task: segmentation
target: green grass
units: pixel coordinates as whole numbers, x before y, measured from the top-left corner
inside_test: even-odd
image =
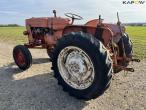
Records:
[[[128,26],[127,28],[127,32],[133,43],[134,52],[134,56],[135,55],[142,59],[142,58],[146,58],[146,27],[136,26]],[[6,42],[14,44],[22,44],[26,42],[27,42],[27,37],[23,35],[23,31],[25,30],[25,27],[0,27],[0,37],[1,41],[0,42]]]
[[[134,55],[135,55],[142,59],[145,58],[146,60],[146,27],[136,26],[128,26],[127,28],[127,32],[129,35],[129,36],[131,39],[133,43],[133,45]]]
[[[25,30],[25,27],[0,27],[0,40],[1,38],[0,42],[6,42],[14,44],[22,44],[26,42],[27,42],[27,37],[23,35],[23,31]]]

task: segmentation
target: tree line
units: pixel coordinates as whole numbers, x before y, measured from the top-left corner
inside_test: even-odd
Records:
[[[0,27],[19,27],[21,25],[15,24],[0,24]]]

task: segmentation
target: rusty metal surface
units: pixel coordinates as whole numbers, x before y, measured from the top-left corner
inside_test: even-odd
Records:
[[[114,55],[114,50],[112,49],[113,45],[109,46],[111,41],[118,37],[121,33],[118,25],[116,24],[103,23],[103,20],[95,19],[88,21],[86,24],[82,25],[75,25],[71,24],[69,19],[67,18],[63,18],[55,16],[53,17],[48,17],[34,18],[26,19],[26,30],[23,34],[28,36],[28,43],[24,44],[29,48],[45,48],[49,51],[51,51],[54,47],[58,39],[59,39],[65,35],[66,34],[73,32],[82,32],[90,34],[100,40],[109,51],[113,60],[113,63],[115,67],[120,67],[115,63],[118,61],[124,61],[126,62],[125,58],[119,58],[119,56],[118,54]],[[48,30],[48,32],[40,33],[36,34],[38,28],[43,28]],[[126,69],[122,67],[122,69],[128,70]],[[36,32],[33,31],[36,30]],[[131,59],[130,60],[131,62]]]

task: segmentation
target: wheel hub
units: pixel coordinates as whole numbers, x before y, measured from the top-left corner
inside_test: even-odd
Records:
[[[16,59],[17,57],[16,62],[20,65],[24,65],[25,64],[25,60],[23,55],[21,51],[20,50],[16,52]]]
[[[94,78],[94,68],[90,58],[83,50],[77,47],[71,46],[64,48],[60,53],[58,57],[58,67],[60,74],[65,82],[72,87],[76,89],[85,89],[90,86],[93,82]]]
[[[78,77],[87,71],[87,66],[85,62],[81,56],[76,52],[73,52],[69,54],[67,58],[67,60],[65,64],[65,66],[67,69],[70,75],[75,76],[73,77]]]

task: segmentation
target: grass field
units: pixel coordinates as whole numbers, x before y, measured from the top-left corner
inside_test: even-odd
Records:
[[[145,58],[146,60],[146,27],[136,26],[128,26],[127,28],[127,32],[129,35],[129,36],[131,39],[133,43],[133,47],[134,55],[136,55],[140,58],[142,59]]]
[[[23,35],[23,31],[25,30],[25,27],[0,27],[0,37],[1,41],[0,42],[3,41],[1,42],[6,42],[14,44],[24,44],[22,43],[27,42],[27,37]]]
[[[128,26],[127,28],[127,32],[132,40],[133,41],[134,55],[135,55],[142,59],[142,58],[146,58],[146,27],[134,26]],[[26,42],[27,42],[27,36],[26,38],[23,34],[24,29],[25,31],[25,27],[0,27],[0,37],[1,41],[0,42],[6,42],[14,44],[22,44]]]

